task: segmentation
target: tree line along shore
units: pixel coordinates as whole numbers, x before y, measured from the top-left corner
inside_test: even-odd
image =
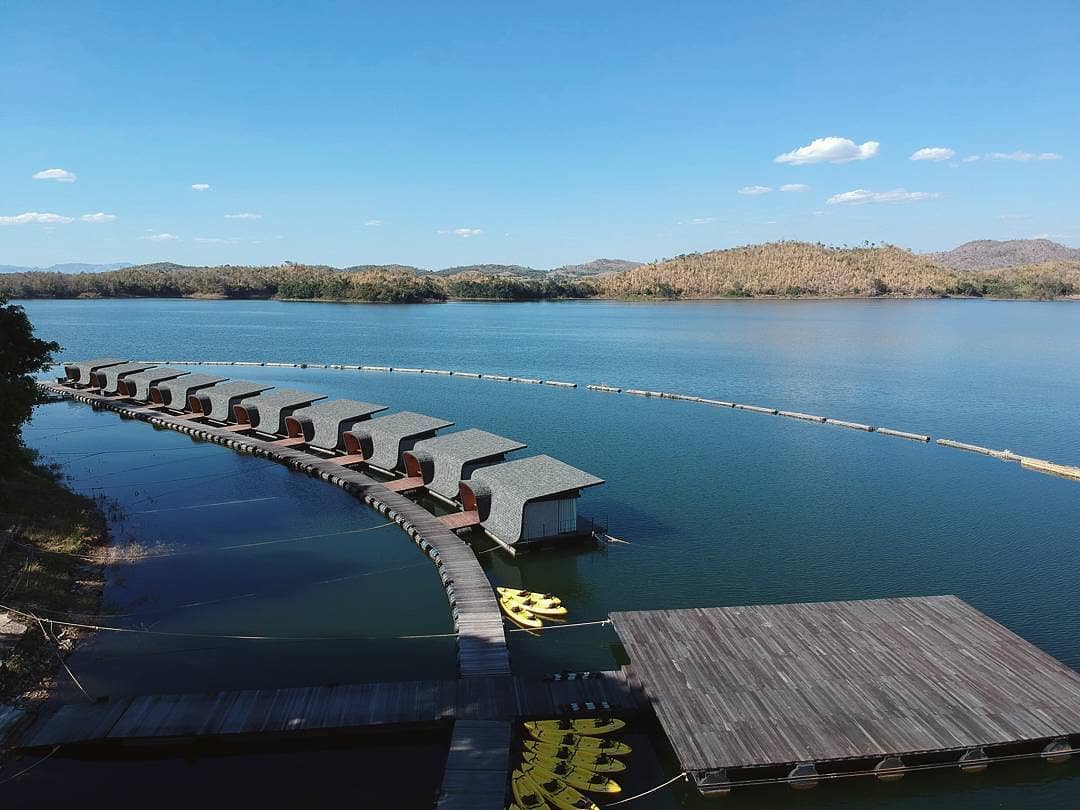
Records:
[[[340,269],[287,262],[280,265],[191,267],[172,264],[149,264],[96,273],[21,272],[0,275],[0,293],[11,298],[205,298],[315,300],[400,303],[457,300],[520,300],[614,298],[687,299],[772,297],[985,297],[1011,299],[1053,299],[1080,295],[1080,261],[1052,261],[981,271],[954,270],[930,257],[893,246],[837,247],[801,242],[784,241],[679,256],[618,271],[576,276],[558,271],[517,275],[514,267],[500,271],[496,265],[456,272],[432,273],[402,266]]]

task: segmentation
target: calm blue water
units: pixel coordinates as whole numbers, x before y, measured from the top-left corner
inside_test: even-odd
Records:
[[[955,593],[1072,666],[1080,668],[1080,619],[1076,615],[1080,486],[982,457],[875,435],[695,404],[458,378],[307,369],[240,368],[227,374],[418,410],[511,436],[607,479],[578,505],[630,545],[485,559],[493,581],[558,592],[580,621],[623,609]],[[978,443],[1075,464],[1080,463],[1080,311],[1075,303],[928,301],[462,304],[399,306],[169,301],[27,302],[40,335],[62,342],[67,359],[104,354],[150,359],[211,359],[424,366],[668,390],[810,412]],[[100,635],[70,660],[92,693],[107,694],[405,677],[453,672],[453,647],[446,640],[401,641],[394,636],[448,632],[450,622],[435,571],[399,531],[337,489],[263,462],[72,404],[41,407],[25,436],[45,457],[65,464],[75,487],[115,501],[117,535],[171,556],[117,566],[111,575],[105,606],[118,623],[177,632],[302,637],[348,636],[348,641],[240,641]],[[829,804],[845,807],[1037,807],[1080,803],[1078,768],[1003,766],[980,778],[923,774],[894,785],[836,784],[808,794],[749,790],[725,800],[741,807]],[[606,627],[511,638],[515,669],[521,672],[610,667],[620,660],[616,637]],[[676,771],[661,745],[652,753],[644,735],[626,789],[644,789]],[[695,800],[683,789],[636,806],[668,807]]]

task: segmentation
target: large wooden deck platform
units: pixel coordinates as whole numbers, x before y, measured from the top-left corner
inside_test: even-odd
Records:
[[[39,383],[41,388],[59,396],[73,399],[126,416],[270,459],[321,478],[342,487],[397,523],[433,561],[445,587],[458,638],[458,664],[463,678],[511,674],[503,620],[493,588],[471,549],[439,519],[403,495],[389,490],[373,478],[320,455],[236,432],[120,401],[85,391],[51,383]]]
[[[616,613],[610,617],[680,763],[707,794],[771,772],[810,779],[827,771],[900,767],[918,757],[986,759],[992,747],[1041,746],[1080,735],[1080,675],[954,596]]]

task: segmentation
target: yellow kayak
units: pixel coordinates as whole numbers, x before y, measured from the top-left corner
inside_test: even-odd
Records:
[[[602,753],[612,756],[620,756],[629,755],[632,750],[626,743],[612,739],[584,736],[579,734],[527,729],[529,724],[526,724],[526,729],[532,738],[544,743],[597,753]]]
[[[561,604],[561,600],[553,594],[548,593],[530,592],[532,591],[503,587],[497,587],[496,590],[499,596],[505,597],[517,600],[530,599],[549,602],[556,604]]]
[[[536,756],[552,762],[564,761],[574,766],[598,773],[615,773],[624,771],[626,767],[625,763],[607,754],[540,743],[534,740],[525,740],[523,756],[526,761],[530,761],[530,755]]]
[[[541,758],[535,758],[530,761],[527,754],[522,768],[528,768],[537,777],[558,779],[579,790],[594,793],[615,794],[621,792],[621,787],[613,780],[605,775],[579,768],[562,761],[548,761]]]
[[[523,810],[549,810],[549,806],[532,783],[521,770],[514,770],[512,774],[512,792],[517,806]]]
[[[624,721],[613,718],[592,718],[568,719],[537,721],[525,724],[528,730],[534,731],[568,732],[591,736],[597,736],[612,733],[623,729],[626,725]]]
[[[516,624],[524,628],[530,629],[534,629],[542,627],[542,621],[527,609],[518,604],[500,597],[499,603],[504,615]]]
[[[572,787],[560,780],[538,772],[529,765],[523,765],[522,769],[529,782],[536,787],[539,791],[552,805],[563,810],[599,810],[596,804]]]
[[[557,601],[517,598],[512,601],[539,616],[561,617],[566,616],[568,612],[565,606]]]

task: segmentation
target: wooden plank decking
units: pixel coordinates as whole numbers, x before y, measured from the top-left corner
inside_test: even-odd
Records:
[[[1080,675],[957,598],[956,596],[618,613],[610,617],[682,766],[700,780],[709,772],[936,752],[963,752],[990,746],[1045,741],[1080,734]]]
[[[474,721],[462,720],[455,723],[439,798],[437,805],[438,810],[502,810],[506,805],[506,789],[509,766],[509,748],[511,736],[511,724],[506,721]]]
[[[12,747],[33,748],[103,741],[155,741],[240,736],[268,736],[307,733],[329,733],[379,727],[425,725],[453,720],[503,721],[557,717],[568,713],[570,704],[608,704],[614,713],[634,713],[640,706],[640,698],[624,671],[597,672],[587,679],[561,680],[505,676],[306,687],[136,696],[103,702],[66,704],[45,711]]]
[[[458,637],[458,663],[463,678],[511,674],[503,620],[492,586],[471,549],[438,518],[403,495],[389,490],[375,479],[340,464],[341,457],[329,458],[211,425],[193,423],[191,419],[118,402],[92,393],[51,383],[38,383],[46,391],[138,419],[274,460],[343,487],[398,523],[428,555],[436,565],[446,590]]]

